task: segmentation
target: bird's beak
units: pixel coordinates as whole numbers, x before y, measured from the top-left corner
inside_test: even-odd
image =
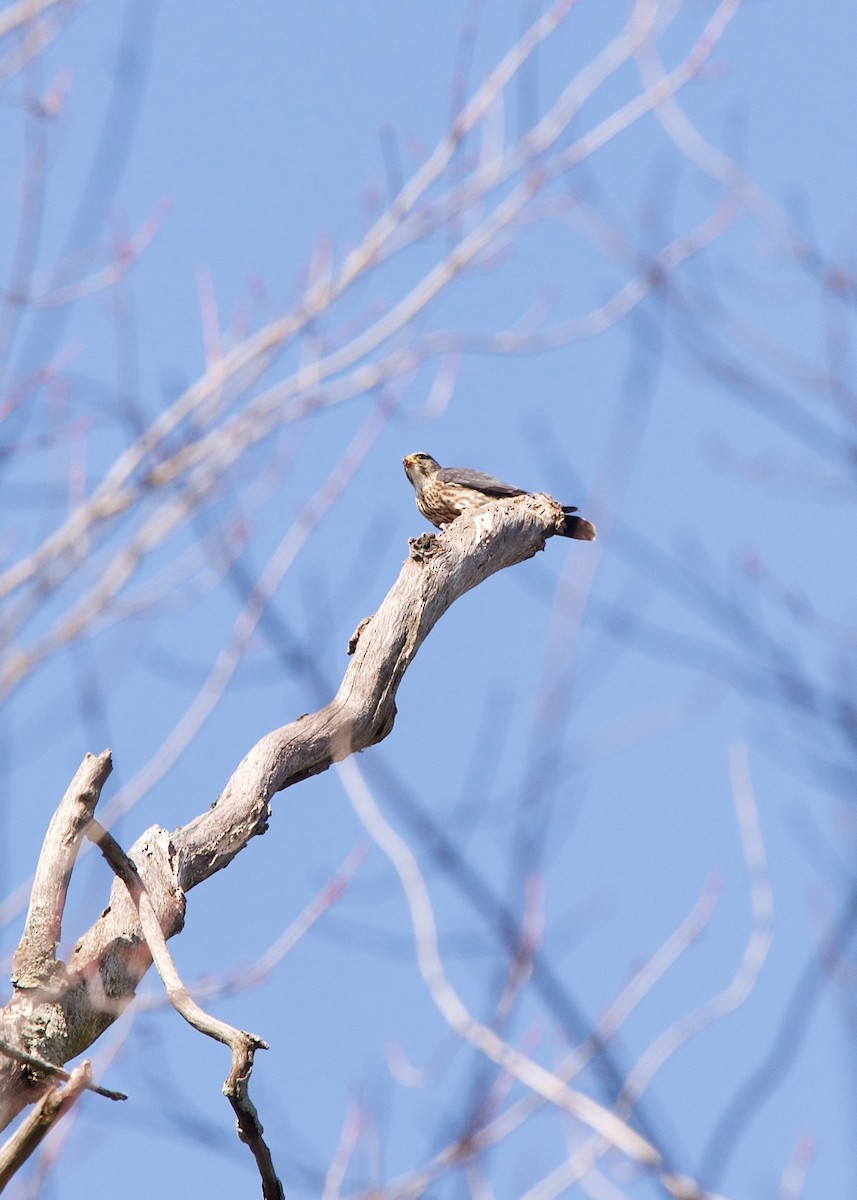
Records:
[[[406,468],[411,465],[412,461],[412,455],[407,455],[402,460],[403,464]]]

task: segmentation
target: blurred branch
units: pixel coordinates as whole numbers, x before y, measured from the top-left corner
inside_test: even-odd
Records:
[[[344,894],[353,876],[365,859],[365,849],[359,846],[353,849],[330,879],[271,945],[254,962],[241,964],[218,976],[208,975],[191,982],[187,987],[191,995],[197,1001],[223,998],[256,988],[268,978],[277,964],[293,949]],[[137,1000],[136,1011],[158,1008],[165,1002],[159,995]]]
[[[330,252],[312,269],[306,289],[292,310],[208,362],[206,372],[119,455],[87,497],[60,526],[0,574],[0,597],[17,595],[6,614],[6,652],[0,668],[0,689],[7,694],[51,654],[82,634],[110,607],[144,560],[219,490],[225,477],[246,452],[284,424],[308,412],[342,403],[407,373],[428,358],[456,347],[456,335],[446,331],[415,338],[413,325],[462,274],[477,269],[505,237],[516,239],[537,210],[534,202],[567,173],[697,75],[735,11],[735,0],[722,0],[710,22],[678,66],[567,146],[562,139],[585,102],[649,40],[662,8],[655,0],[637,0],[623,31],[572,80],[538,121],[512,145],[498,144],[495,155],[480,160],[463,181],[456,176],[447,195],[432,192],[466,137],[486,119],[523,63],[561,23],[572,5],[564,0],[539,18],[482,84],[433,151],[354,250],[337,265]],[[674,244],[595,313],[542,333],[499,335],[488,346],[493,352],[528,353],[598,332],[621,318],[686,258],[718,236],[733,217],[729,204],[708,223]],[[356,333],[321,332],[320,319],[335,316],[335,305],[390,254],[448,224],[452,215],[460,216],[463,233],[401,287],[403,294]],[[49,630],[30,646],[12,642],[49,595],[67,585],[71,595]],[[311,357],[259,395],[250,394],[286,348],[311,333],[316,344]],[[94,565],[99,547],[121,521],[127,525],[111,561]],[[96,567],[93,575],[80,569],[85,561]]]
[[[689,915],[654,954],[638,970],[604,1013],[590,1038],[563,1057],[554,1071],[566,1083],[578,1075],[599,1055],[616,1035],[621,1026],[668,970],[706,929],[714,912],[715,890],[710,884]],[[407,1200],[422,1195],[432,1183],[467,1160],[498,1145],[546,1104],[545,1098],[531,1091],[493,1118],[482,1122],[477,1129],[468,1129],[465,1136],[449,1144],[422,1167],[391,1182],[384,1190],[384,1200]],[[352,1200],[373,1200],[374,1192],[362,1191],[353,1195]]]
[[[660,1034],[647,1049],[629,1076],[613,1110],[624,1120],[630,1120],[635,1104],[667,1060],[692,1038],[733,1012],[745,1001],[755,985],[771,945],[773,910],[772,893],[746,754],[746,746],[735,746],[729,754],[733,796],[750,883],[752,925],[750,935],[738,971],[723,991],[696,1010],[690,1012]],[[585,1177],[603,1150],[595,1137],[574,1151],[567,1161],[549,1175],[527,1195],[526,1200],[551,1200]],[[707,1174],[700,1173],[700,1178],[708,1182]]]
[[[783,1173],[776,1200],[800,1200],[806,1180],[807,1173],[816,1152],[816,1143],[814,1138],[805,1135],[799,1138],[794,1148],[792,1158]]]
[[[321,1200],[339,1200],[344,1179],[358,1140],[361,1126],[360,1111],[357,1105],[352,1102],[347,1110],[338,1146],[325,1178],[325,1185]]]
[[[773,937],[773,896],[749,768],[747,746],[737,745],[731,748],[729,759],[733,797],[750,884],[751,930],[738,970],[728,985],[700,1008],[685,1015],[671,1028],[664,1031],[645,1052],[629,1077],[617,1104],[618,1111],[627,1116],[638,1098],[649,1085],[654,1075],[675,1052],[693,1037],[733,1012],[745,1002],[755,986],[770,949]]]
[[[75,6],[74,0],[19,0],[19,3],[11,4],[0,12],[0,38],[5,37],[15,29],[31,22],[37,17],[48,10],[56,7],[65,8],[71,11]]]
[[[700,1175],[714,1185],[724,1176],[740,1142],[749,1131],[753,1119],[793,1066],[803,1048],[807,1032],[830,978],[825,967],[839,955],[857,929],[857,888],[852,887],[836,920],[826,934],[822,946],[815,948],[795,984],[764,1056],[739,1085],[719,1116],[701,1154]]]
[[[633,1161],[653,1170],[668,1193],[680,1200],[696,1200],[704,1194],[692,1179],[665,1170],[660,1152],[623,1120],[581,1092],[570,1089],[557,1074],[546,1069],[499,1037],[493,1029],[476,1020],[467,1009],[446,976],[439,953],[436,926],[431,901],[417,861],[407,844],[384,819],[354,760],[339,765],[339,776],[355,810],[371,837],[390,860],[400,880],[410,911],[418,965],[432,999],[441,1014],[457,1035],[543,1099],[586,1124],[607,1144],[619,1149]]]
[[[34,280],[34,293],[29,300],[35,308],[45,309],[67,305],[94,293],[115,287],[132,268],[149,243],[158,233],[166,212],[166,205],[160,204],[152,215],[145,220],[135,232],[122,238],[112,249],[110,261],[104,266],[80,278],[64,279],[72,274],[70,267],[59,272],[64,281],[57,284],[52,278],[45,281]]]

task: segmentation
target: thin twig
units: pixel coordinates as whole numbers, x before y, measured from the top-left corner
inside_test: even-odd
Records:
[[[0,13],[0,38],[4,37],[20,26],[33,21],[36,17],[50,9],[59,6],[72,7],[68,0],[19,0],[17,4],[12,4]]]
[[[420,870],[412,851],[386,821],[377,806],[355,762],[351,757],[337,766],[339,776],[356,812],[370,835],[388,857],[400,878],[410,910],[419,967],[434,1002],[445,1019],[459,1036],[534,1092],[595,1130],[634,1161],[659,1170],[659,1176],[674,1195],[690,1195],[673,1189],[671,1178],[661,1171],[662,1159],[656,1148],[618,1117],[583,1093],[570,1089],[560,1078],[520,1052],[471,1015],[449,982],[438,952],[436,928],[430,899]]]
[[[115,597],[146,556],[201,505],[237,458],[295,414],[291,400],[301,409],[336,403],[353,391],[364,392],[403,360],[402,350],[387,356],[383,369],[375,355],[382,355],[440,293],[506,236],[514,236],[521,216],[552,181],[663,102],[666,95],[694,79],[730,20],[738,0],[723,0],[708,25],[676,69],[564,149],[561,136],[584,101],[628,60],[650,36],[659,6],[639,0],[624,30],[567,88],[539,122],[509,150],[499,149],[500,162],[483,164],[453,202],[469,213],[492,198],[451,252],[365,329],[312,361],[214,427],[188,439],[166,456],[157,452],[183,424],[208,406],[230,380],[238,397],[266,371],[276,353],[306,331],[311,322],[395,249],[394,236],[411,217],[418,222],[406,241],[425,235],[417,205],[429,183],[442,174],[466,135],[482,119],[523,62],[564,19],[571,5],[558,2],[533,26],[470,101],[427,161],[339,268],[313,279],[296,307],[226,353],[127,449],[67,521],[21,562],[0,573],[0,594],[4,595],[39,577],[40,587],[52,593],[75,571],[79,547],[90,553],[118,517],[129,513],[161,486],[184,479],[182,496],[171,493],[150,522],[146,523],[100,577],[92,593],[32,647],[11,646],[0,674],[3,689],[12,689],[49,654],[79,634]],[[24,597],[14,617],[15,624],[30,619],[32,597]],[[432,202],[430,209],[446,222],[446,204]],[[518,182],[497,196],[500,179]]]
[[[750,772],[746,745],[739,743],[730,748],[729,761],[733,796],[745,862],[749,878],[751,928],[749,937],[737,971],[723,990],[696,1009],[689,1012],[655,1038],[634,1067],[617,1102],[617,1110],[627,1117],[640,1097],[667,1060],[691,1039],[727,1017],[744,1003],[754,988],[767,958],[773,940],[773,895]]]
[[[71,1080],[72,1074],[64,1069],[39,1057],[23,1051],[12,1045],[4,1040],[0,1039],[0,1052],[10,1058],[41,1072],[52,1075],[65,1081]],[[90,1082],[84,1085],[86,1089],[112,1100],[117,1101],[123,1101],[128,1099],[127,1095],[121,1092],[108,1089]]]
[[[135,865],[105,828],[93,819],[86,828],[86,836],[96,844],[116,876],[124,883],[137,911],[147,945],[171,1003],[184,1019],[200,1032],[228,1046],[232,1054],[232,1066],[223,1089],[236,1115],[240,1139],[247,1144],[254,1156],[260,1173],[264,1200],[283,1200],[283,1189],[274,1169],[272,1157],[262,1135],[262,1126],[247,1089],[256,1050],[269,1048],[258,1036],[231,1026],[205,1012],[195,1001],[183,983],[169,952],[157,915]]]
[[[0,1150],[0,1192],[41,1142],[53,1126],[70,1108],[77,1100],[81,1092],[89,1087],[91,1082],[89,1060],[84,1060],[70,1075],[64,1088],[58,1085],[44,1095],[14,1133]]]

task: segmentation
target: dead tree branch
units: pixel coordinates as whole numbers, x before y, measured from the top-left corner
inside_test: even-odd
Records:
[[[130,1003],[159,943],[182,930],[186,892],[226,865],[255,836],[266,831],[274,794],[385,738],[393,727],[397,687],[427,634],[454,601],[494,573],[532,557],[565,521],[559,504],[547,495],[505,499],[455,521],[441,535],[425,535],[411,542],[409,556],[389,594],[353,642],[353,654],[337,694],[328,705],[264,736],[245,756],[212,806],[185,826],[169,832],[156,826],[146,831],[127,852],[147,903],[138,908],[123,879],[114,880],[107,909],[77,944],[66,967],[54,958],[59,930],[56,921],[70,870],[67,838],[48,838],[40,866],[40,894],[46,895],[50,934],[37,939],[39,963],[48,962],[48,971],[31,969],[32,987],[16,981],[14,996],[0,1014],[0,1038],[23,1051],[59,1065],[84,1052]],[[14,1060],[0,1056],[0,1129],[46,1089],[44,1077]],[[76,797],[86,792],[88,822],[95,802],[81,783],[81,773],[99,763],[106,779],[108,757],[86,760],[68,793]],[[233,1065],[232,1079],[239,1103],[246,1100],[246,1073]],[[52,823],[79,838],[82,826],[58,815]]]
[[[327,706],[265,736],[245,757],[212,807],[173,835],[179,882],[186,891],[229,863],[252,836],[265,831],[273,794],[329,768],[331,764],[384,739],[392,728],[395,716],[395,695],[404,674],[429,631],[453,602],[495,572],[533,556],[556,531],[562,510],[549,496],[541,495],[499,502],[471,516],[459,518],[439,536],[425,535],[411,542],[411,554],[384,602],[355,640],[353,656],[336,696]]]
[[[107,830],[93,819],[87,827],[86,834],[99,849],[116,876],[123,882],[135,906],[149,951],[172,1005],[186,1021],[200,1032],[229,1046],[232,1056],[232,1067],[223,1089],[236,1114],[240,1138],[251,1148],[260,1172],[265,1200],[283,1200],[283,1189],[276,1175],[269,1149],[264,1141],[262,1126],[255,1108],[249,1098],[248,1087],[255,1051],[260,1048],[267,1049],[267,1043],[257,1036],[233,1027],[205,1012],[194,1000],[183,983],[169,951],[154,908],[134,864]]]
[[[13,958],[11,979],[18,988],[43,988],[48,986],[62,968],[56,958],[67,891],[83,832],[94,811],[102,788],[112,769],[111,753],[107,750],[97,757],[87,754],[53,816],[44,840],[33,884],[23,936]]]
[[[0,1192],[9,1181],[38,1146],[53,1126],[77,1100],[82,1091],[92,1086],[89,1060],[84,1060],[70,1075],[65,1086],[56,1085],[44,1095],[30,1114],[0,1150]]]
[[[60,1080],[69,1081],[72,1077],[71,1073],[34,1055],[26,1053],[0,1039],[0,1055],[5,1055],[18,1062],[30,1067],[35,1071],[51,1075]],[[105,1088],[90,1082],[84,1085],[85,1089],[109,1099],[117,1101],[129,1099],[125,1093]]]

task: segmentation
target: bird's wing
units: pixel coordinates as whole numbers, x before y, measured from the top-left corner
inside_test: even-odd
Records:
[[[467,468],[450,467],[441,469],[437,474],[436,478],[445,483],[471,488],[490,496],[502,497],[507,496],[514,496],[526,494],[520,489],[507,484],[489,475],[479,471]]]

